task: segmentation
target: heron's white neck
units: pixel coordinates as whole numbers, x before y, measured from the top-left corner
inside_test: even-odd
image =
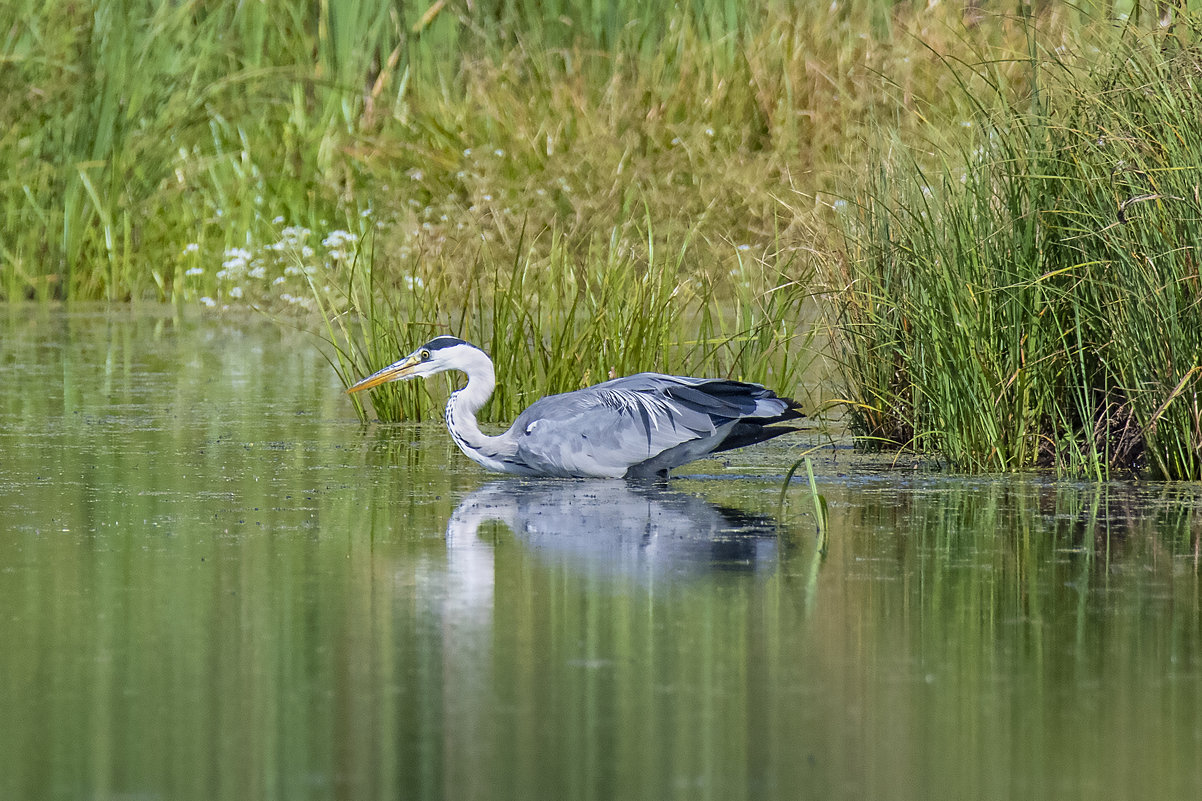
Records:
[[[482,351],[472,348],[458,366],[468,377],[467,385],[451,394],[446,407],[445,416],[448,428],[455,442],[466,455],[486,468],[499,470],[498,457],[512,455],[514,449],[504,436],[489,436],[480,431],[475,413],[488,401],[495,387],[495,374],[492,362]]]

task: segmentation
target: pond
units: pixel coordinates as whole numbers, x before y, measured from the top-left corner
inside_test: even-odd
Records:
[[[1202,792],[1202,621],[1199,575],[1202,487],[1192,484],[1058,482],[1047,476],[971,478],[891,466],[840,447],[823,450],[815,471],[831,512],[825,546],[817,536],[808,486],[799,481],[778,509],[780,478],[815,432],[697,463],[660,488],[592,481],[513,481],[486,474],[459,454],[439,425],[361,426],[313,340],[258,318],[193,318],[158,309],[73,310],[8,307],[0,324],[0,799],[732,799],[1195,798]]]

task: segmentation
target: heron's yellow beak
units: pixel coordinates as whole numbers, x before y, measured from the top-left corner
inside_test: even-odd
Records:
[[[387,382],[409,378],[413,376],[413,369],[422,361],[416,356],[412,356],[388,366],[357,382],[345,391],[349,394],[365,390]]]

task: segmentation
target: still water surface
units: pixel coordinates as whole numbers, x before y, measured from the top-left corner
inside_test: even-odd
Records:
[[[1072,484],[1040,478],[971,479],[879,468],[842,450],[819,460],[819,485],[832,508],[827,551],[819,550],[808,493],[799,483],[783,513],[776,507],[778,480],[800,445],[786,442],[700,463],[662,489],[615,482],[511,481],[480,473],[436,426],[359,426],[330,369],[308,339],[255,319],[178,319],[161,310],[53,311],[12,308],[0,316],[0,799],[707,799],[1197,798],[1202,792],[1202,631],[1199,579],[1199,485]]]

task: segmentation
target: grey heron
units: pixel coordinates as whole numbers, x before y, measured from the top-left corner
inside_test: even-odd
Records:
[[[804,417],[794,399],[780,397],[761,385],[731,380],[684,377],[645,372],[570,392],[544,397],[522,412],[507,431],[495,437],[484,434],[477,425],[476,412],[489,400],[496,384],[493,362],[480,348],[453,336],[438,336],[400,360],[353,384],[346,392],[354,393],[389,382],[457,370],[467,374],[467,385],[451,394],[445,410],[446,424],[455,443],[470,459],[492,471],[528,476],[626,478],[666,477],[669,470],[708,454],[754,444],[797,429],[784,423]]]

